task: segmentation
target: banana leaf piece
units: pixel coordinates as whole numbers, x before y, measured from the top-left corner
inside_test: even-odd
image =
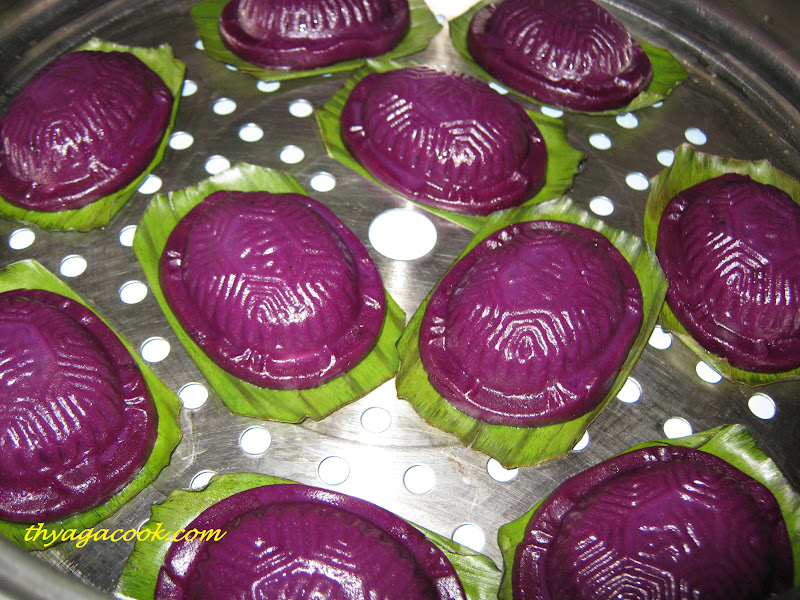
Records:
[[[331,73],[357,69],[364,63],[364,59],[349,60],[314,69],[293,71],[262,68],[247,62],[233,54],[225,45],[219,33],[219,18],[223,8],[230,0],[205,0],[195,5],[191,10],[198,34],[206,52],[215,59],[264,81],[277,81],[304,78]],[[424,50],[430,41],[442,27],[423,0],[409,0],[410,26],[408,32],[394,49],[382,56],[391,59],[402,57]]]
[[[548,155],[544,187],[532,198],[526,201],[523,206],[536,204],[562,195],[571,188],[573,179],[584,156],[581,152],[569,144],[563,122],[537,112],[525,110],[539,129],[545,141]],[[316,113],[324,142],[329,154],[343,164],[375,182],[380,183],[346,150],[341,137],[341,117],[343,108],[351,92],[361,79],[374,72],[380,73],[411,66],[417,63],[405,62],[368,60],[366,65],[351,76],[344,84]],[[476,231],[482,227],[488,217],[460,214],[437,208],[416,204],[424,209]]]
[[[146,210],[135,237],[133,247],[155,296],[170,324],[189,355],[222,401],[232,413],[283,422],[299,422],[308,417],[319,420],[346,404],[360,398],[394,376],[398,365],[395,344],[404,326],[405,317],[401,309],[388,294],[386,316],[376,346],[361,362],[348,372],[319,387],[303,390],[273,390],[252,385],[241,380],[216,365],[188,335],[166,302],[159,280],[159,262],[168,237],[181,218],[211,193],[221,190],[260,191],[307,194],[297,180],[286,173],[245,164],[239,164],[223,172],[186,189],[156,195]]]
[[[674,87],[685,79],[689,75],[668,50],[638,41],[651,61],[653,72],[653,78],[649,86],[627,105],[617,109],[587,113],[595,115],[613,115],[622,114],[638,110],[652,105],[664,100]],[[467,33],[473,16],[486,5],[490,4],[492,0],[483,0],[449,23],[449,31],[453,45],[470,66],[487,78],[493,79],[470,55],[467,44]],[[515,90],[508,88],[511,92],[533,103],[543,104],[535,99]],[[500,86],[507,87],[504,83],[497,81]],[[568,109],[562,109],[569,112],[576,112]]]
[[[721,426],[682,438],[655,441],[637,445],[625,451],[660,445],[667,446],[680,446],[697,449],[713,454],[729,463],[766,486],[777,500],[786,523],[791,542],[794,561],[794,586],[800,585],[800,496],[792,488],[773,461],[759,449],[745,427],[740,424]],[[521,517],[501,527],[498,533],[498,542],[504,558],[504,573],[498,600],[512,600],[511,571],[517,546],[521,542],[530,519],[544,499]]]
[[[643,298],[643,323],[607,396],[593,411],[576,419],[558,424],[534,428],[521,428],[483,423],[457,410],[431,386],[419,356],[419,333],[421,321],[430,298],[430,293],[409,322],[398,344],[401,365],[396,380],[398,396],[407,399],[426,422],[457,436],[463,444],[492,456],[506,468],[530,465],[565,454],[571,450],[590,424],[620,390],[636,361],[646,346],[659,314],[666,292],[666,283],[654,254],[642,240],[635,236],[609,227],[584,211],[566,197],[536,205],[495,213],[467,246],[457,260],[465,255],[482,240],[496,231],[513,223],[548,219],[568,222],[590,228],[603,233],[629,262],[638,278]]]
[[[766,160],[750,162],[711,155],[695,151],[689,144],[683,144],[676,149],[673,164],[652,178],[646,206],[644,224],[644,237],[652,249],[656,247],[658,228],[662,213],[671,199],[680,192],[701,182],[728,173],[748,175],[757,182],[775,186],[788,193],[796,203],[800,204],[800,183],[789,175],[775,168]],[[661,318],[662,327],[675,333],[679,339],[707,363],[727,379],[752,386],[767,384],[780,380],[794,380],[800,378],[800,368],[778,373],[759,373],[732,367],[727,360],[704,349],[683,327],[668,305],[664,302]]]
[[[50,537],[56,532],[65,532],[59,536],[70,536],[70,530],[74,530],[73,535],[92,527],[111,515],[153,481],[164,467],[169,463],[171,454],[181,438],[181,432],[178,419],[181,403],[177,396],[154,374],[132,346],[125,339],[119,339],[134,358],[143,375],[158,413],[158,428],[157,439],[149,458],[138,474],[128,485],[102,505],[90,510],[59,521],[44,523]],[[60,294],[79,302],[91,309],[89,305],[59,279],[36,261],[26,260],[11,264],[0,272],[0,292],[16,289],[41,289]],[[24,548],[30,550],[39,550],[45,547],[44,538],[26,540],[26,531],[31,524],[0,521],[0,533]]]
[[[124,597],[142,600],[153,598],[159,571],[172,542],[171,536],[162,540],[156,539],[166,532],[176,532],[188,526],[200,513],[214,504],[236,493],[265,485],[295,483],[284,479],[255,473],[233,473],[214,476],[204,490],[192,492],[179,490],[174,491],[162,504],[151,506],[151,518],[140,530],[139,538],[125,567],[116,591]],[[489,558],[466,548],[444,537],[413,525],[442,550],[456,570],[469,600],[490,600],[496,598],[500,577],[500,571]]]
[[[185,65],[174,57],[171,47],[165,44],[155,48],[140,48],[121,45],[94,38],[75,50],[111,51],[129,52],[141,60],[163,80],[173,95],[172,111],[169,123],[154,157],[147,168],[133,181],[125,187],[86,206],[77,209],[54,212],[33,211],[11,204],[0,196],[0,215],[13,219],[28,222],[45,229],[86,231],[105,226],[137,190],[148,175],[153,171],[163,158],[175,120],[180,99],[185,71]]]

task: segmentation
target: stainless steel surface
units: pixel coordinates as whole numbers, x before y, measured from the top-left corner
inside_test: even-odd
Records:
[[[466,522],[479,526],[487,538],[482,551],[501,564],[495,537],[498,526],[519,516],[565,478],[633,444],[664,436],[663,424],[671,417],[685,418],[695,432],[732,421],[744,424],[799,488],[800,383],[782,383],[755,390],[727,382],[706,383],[695,374],[696,357],[676,340],[666,351],[648,347],[630,376],[642,386],[641,400],[631,404],[614,400],[591,426],[589,447],[539,466],[521,469],[510,482],[496,481],[487,471],[487,457],[463,447],[452,437],[421,422],[409,405],[397,399],[390,385],[321,421],[289,426],[233,416],[210,400],[202,408],[182,411],[183,440],[159,479],[103,525],[111,529],[136,527],[149,517],[149,507],[177,488],[187,488],[197,472],[256,471],[335,489],[370,500],[445,536]],[[0,6],[0,113],[34,71],[56,55],[95,35],[121,43],[151,47],[167,41],[187,66],[187,78],[197,83],[197,92],[182,99],[175,129],[192,133],[195,143],[187,150],[169,150],[155,173],[163,180],[162,191],[177,189],[207,177],[204,161],[212,155],[283,169],[297,176],[315,198],[330,206],[368,245],[393,296],[409,316],[470,237],[466,230],[433,216],[439,238],[433,251],[417,261],[395,261],[377,253],[366,238],[371,220],[386,209],[409,206],[401,198],[349,171],[325,155],[313,117],[291,117],[288,105],[300,98],[320,106],[342,83],[344,75],[282,83],[276,92],[259,92],[254,79],[217,63],[196,48],[188,1],[114,1],[40,0]],[[661,106],[637,112],[638,126],[623,129],[613,117],[564,116],[572,143],[588,154],[570,196],[587,209],[593,197],[610,197],[616,209],[604,219],[611,225],[640,235],[646,193],[627,186],[626,174],[637,171],[650,177],[662,169],[656,153],[682,144],[687,128],[700,128],[709,140],[698,150],[746,159],[766,158],[795,177],[800,177],[800,68],[800,48],[794,35],[800,25],[792,0],[763,3],[674,0],[612,0],[608,3],[639,38],[670,48],[691,74]],[[117,239],[123,227],[137,224],[150,196],[138,193],[104,230],[87,233],[50,233],[32,227],[37,239],[28,249],[12,250],[6,241],[21,224],[0,220],[0,265],[33,257],[57,274],[62,258],[76,253],[87,259],[88,269],[76,278],[63,278],[137,347],[150,336],[166,337],[173,350],[152,368],[176,393],[185,383],[203,380],[170,329],[150,292],[140,304],[126,305],[119,300],[119,286],[130,280],[146,280],[131,250]],[[132,544],[92,542],[81,550],[67,543],[36,554],[57,569],[36,568],[17,550],[0,543],[0,598],[40,598],[44,590],[59,589],[58,598],[88,598],[73,587],[64,587],[59,572],[72,575],[106,593],[113,591]],[[445,28],[418,60],[467,68],[452,49]],[[267,428],[272,443],[262,455],[246,455],[239,446],[240,433],[253,424]],[[404,473],[413,465],[427,465],[435,475],[435,485],[429,493],[415,495],[404,486]],[[349,477],[339,485],[326,484],[319,476],[320,461],[335,455],[349,463]],[[776,417],[765,421],[751,414],[747,401],[755,391],[766,393],[776,401]],[[391,427],[379,434],[363,428],[362,415],[370,407],[379,407],[391,415]],[[312,192],[309,179],[320,170],[334,175],[337,187],[327,192]],[[282,163],[278,154],[287,143],[302,147],[306,157],[294,166]],[[244,142],[237,136],[240,126],[253,122],[266,133],[259,142]],[[213,113],[212,104],[221,97],[235,99],[237,109],[227,116]],[[597,150],[587,140],[594,133],[604,133],[613,141],[610,150]],[[452,17],[467,5],[432,4]]]

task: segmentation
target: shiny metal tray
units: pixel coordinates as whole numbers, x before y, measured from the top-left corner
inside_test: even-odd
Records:
[[[363,497],[445,536],[455,535],[501,563],[495,535],[499,526],[517,517],[567,477],[638,442],[734,422],[742,423],[799,488],[800,383],[783,383],[755,390],[725,381],[711,383],[698,376],[696,356],[676,340],[657,337],[630,374],[642,393],[636,402],[614,400],[589,429],[588,445],[562,458],[509,473],[496,467],[482,454],[463,447],[453,437],[423,423],[407,403],[397,399],[391,384],[320,421],[289,426],[233,416],[210,398],[201,408],[182,410],[183,439],[159,479],[109,520],[108,528],[135,528],[149,517],[149,507],[177,488],[189,489],[199,472],[258,471]],[[438,235],[433,250],[416,260],[397,260],[381,255],[369,241],[369,226],[376,216],[392,208],[409,208],[408,202],[346,169],[326,155],[309,108],[321,105],[339,87],[345,75],[290,81],[260,89],[253,78],[214,61],[198,49],[188,1],[120,0],[6,0],[0,11],[0,113],[37,68],[94,35],[127,45],[152,46],[167,42],[187,65],[187,78],[196,84],[196,92],[182,98],[175,130],[192,134],[192,146],[169,150],[156,172],[164,192],[207,178],[206,161],[214,156],[282,169],[295,175],[312,195],[330,207],[367,243],[391,293],[409,316],[472,235],[466,229],[429,215]],[[702,151],[745,159],[769,158],[778,168],[800,178],[800,43],[795,36],[800,20],[791,0],[760,2],[696,0],[612,0],[606,3],[639,38],[670,49],[691,74],[661,106],[635,112],[635,119],[564,114],[570,141],[588,155],[570,196],[587,210],[614,207],[604,218],[611,225],[641,235],[646,190],[636,189],[637,176],[651,177],[663,168],[664,153],[689,139]],[[175,391],[202,379],[161,314],[152,293],[133,305],[121,302],[120,291],[126,283],[146,281],[126,238],[140,219],[151,193],[138,193],[104,230],[87,233],[49,233],[30,226],[35,242],[18,250],[20,224],[0,220],[0,265],[33,257],[57,274],[73,255],[85,259],[85,271],[64,280],[101,312],[137,348],[152,337],[164,338],[172,350],[152,368]],[[28,556],[0,539],[0,598],[91,598],[90,584],[104,596],[113,592],[132,544],[94,541],[81,550],[68,543]],[[467,69],[452,47],[445,27],[418,60]],[[245,453],[240,442],[243,432],[254,425],[268,431],[255,441],[269,444],[265,452]],[[430,1],[435,12],[452,18],[467,8],[465,2]],[[320,172],[332,176],[336,186],[327,191],[314,191],[311,180]],[[264,134],[258,141],[243,141],[238,131],[247,124],[256,124]],[[767,394],[775,406],[773,418],[765,418],[753,394]],[[303,149],[300,162],[283,163],[280,152],[288,145]],[[234,100],[234,110],[213,109],[219,99]]]

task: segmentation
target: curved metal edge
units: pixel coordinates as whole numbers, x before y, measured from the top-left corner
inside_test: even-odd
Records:
[[[63,600],[108,600],[110,597],[99,592],[80,581],[60,571],[32,554],[24,552],[5,538],[0,537],[0,554],[3,558],[0,562],[0,600],[52,600],[56,598]]]
[[[705,0],[695,2],[682,0],[599,0],[614,10],[629,14],[651,26],[653,30],[682,46],[686,53],[701,58],[711,74],[726,82],[739,92],[742,98],[759,111],[759,116],[793,146],[800,147],[800,42],[792,48],[784,47],[764,29],[758,26],[741,10],[734,7],[735,1]],[[800,31],[800,16],[788,2],[782,2],[780,31]]]

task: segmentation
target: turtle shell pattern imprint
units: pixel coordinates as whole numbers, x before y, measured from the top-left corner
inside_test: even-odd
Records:
[[[220,529],[226,533],[220,541],[195,543],[182,542],[171,547],[159,576],[156,592],[156,600],[187,600],[203,598],[229,599],[311,600],[319,598],[330,600],[363,600],[396,598],[406,600],[465,600],[464,592],[452,566],[442,552],[418,531],[394,515],[372,504],[340,494],[299,485],[275,484],[238,493],[212,506],[196,518],[186,529]]]
[[[533,221],[509,226],[489,236],[455,264],[432,293],[420,329],[420,356],[432,386],[456,408],[480,421],[515,426],[539,426],[573,419],[594,409],[604,399],[642,323],[642,297],[637,277],[623,256],[602,234],[574,224],[552,221]]]
[[[102,504],[134,478],[149,456],[155,442],[158,417],[144,380],[132,356],[103,321],[83,305],[58,294],[41,290],[15,290],[0,294],[0,477],[0,519],[23,522],[35,522],[59,520]]]
[[[50,212],[79,208],[125,187],[144,171],[154,156],[169,122],[173,101],[171,93],[159,76],[132,54],[123,52],[77,51],[66,54],[40,71],[14,100],[0,122],[0,194],[10,203],[32,210]]]
[[[349,96],[342,113],[342,139],[349,151],[376,179],[420,203],[461,213],[481,215],[520,204],[534,196],[544,186],[547,152],[541,133],[522,108],[477,79],[420,66],[369,75],[359,82]]]
[[[409,28],[410,14],[408,0],[233,0],[223,8],[220,18],[220,33],[224,43],[232,52],[244,60],[261,67],[291,70],[311,69],[346,60],[376,56],[387,52],[398,44]]]
[[[602,7],[590,0],[501,0],[485,7],[476,14],[470,24],[467,41],[470,54],[487,72],[505,84],[542,102],[580,111],[599,111],[618,108],[628,103],[650,83],[652,72],[650,61],[643,49],[630,35],[624,26]]]
[[[727,174],[706,181],[681,192],[669,202],[662,215],[659,227],[656,250],[669,284],[667,299],[669,307],[688,332],[707,350],[727,359],[733,366],[752,371],[776,372],[800,367],[800,206],[787,194],[776,187],[759,183],[744,175]]]
[[[275,389],[303,389],[320,385],[352,368],[373,348],[385,315],[385,294],[376,266],[360,241],[334,214],[313,199],[297,194],[219,191],[208,196],[181,220],[170,235],[161,260],[161,283],[169,305],[193,340],[222,368],[252,384]]]
[[[692,449],[677,447],[653,447],[626,453],[595,466],[562,484],[536,510],[517,549],[512,573],[514,600],[598,600],[623,598],[637,600],[761,600],[791,587],[793,562],[787,530],[778,503],[766,487],[716,456]]]

